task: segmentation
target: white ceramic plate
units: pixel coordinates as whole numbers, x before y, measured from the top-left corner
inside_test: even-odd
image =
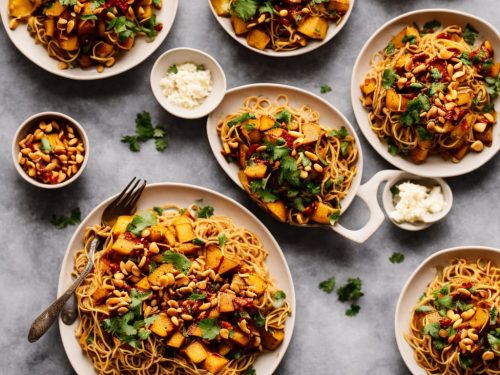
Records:
[[[239,36],[235,34],[229,17],[218,16],[210,0],[207,0],[214,16],[223,29],[235,40],[242,45],[255,52],[265,55],[275,57],[287,57],[305,54],[314,50],[329,42],[334,36],[338,34],[347,22],[352,12],[354,6],[355,0],[350,0],[350,5],[349,9],[337,26],[334,22],[329,22],[329,27],[325,39],[320,41],[309,39],[306,46],[295,50],[278,52],[269,48],[262,50],[249,46],[246,40],[246,36]]]
[[[410,317],[413,310],[420,297],[427,287],[430,282],[434,279],[437,273],[436,266],[448,266],[453,258],[463,258],[472,261],[482,258],[492,260],[499,266],[500,262],[500,250],[495,248],[476,246],[466,246],[464,247],[456,247],[440,251],[431,255],[415,270],[406,283],[399,297],[395,314],[395,333],[398,348],[404,361],[411,372],[415,375],[426,375],[426,371],[418,365],[414,358],[414,351],[404,338],[403,334],[409,332]]]
[[[396,167],[413,174],[430,177],[448,177],[460,175],[473,171],[489,161],[500,149],[500,126],[494,125],[494,138],[492,147],[487,147],[480,153],[469,152],[459,164],[444,160],[439,156],[431,156],[425,163],[418,165],[400,156],[392,156],[387,150],[387,145],[379,140],[376,134],[371,130],[368,120],[368,112],[361,104],[359,99],[361,95],[360,86],[366,74],[370,69],[370,61],[373,55],[386,47],[391,38],[399,32],[402,28],[415,22],[420,25],[432,20],[438,20],[444,25],[456,24],[463,27],[468,23],[474,26],[479,32],[479,40],[489,39],[495,51],[500,51],[500,34],[491,24],[475,16],[461,12],[443,9],[425,9],[404,14],[390,21],[377,30],[366,43],[360,53],[354,66],[351,82],[351,101],[358,124],[364,136],[375,150],[385,159]],[[500,97],[495,100],[496,109],[500,107]]]
[[[134,46],[131,50],[122,52],[118,55],[116,63],[111,68],[105,68],[102,73],[98,73],[95,67],[84,69],[70,69],[62,70],[58,68],[59,61],[48,56],[45,46],[35,44],[35,41],[28,31],[26,23],[20,23],[14,31],[9,28],[8,0],[0,0],[0,5],[2,22],[9,37],[18,50],[34,63],[45,70],[56,75],[75,80],[93,80],[105,78],[120,74],[131,69],[141,63],[153,53],[160,46],[167,36],[173,24],[176,15],[178,4],[178,0],[164,0],[161,10],[155,10],[157,21],[163,24],[163,28],[158,34],[154,41],[148,43],[146,37],[138,37],[135,42]]]
[[[283,253],[278,244],[266,227],[252,214],[245,208],[235,201],[211,190],[187,184],[159,183],[148,185],[144,191],[138,205],[139,210],[171,202],[183,206],[191,205],[195,200],[202,199],[214,207],[216,215],[231,217],[237,225],[243,226],[257,235],[265,248],[269,253],[266,263],[271,276],[276,282],[277,286],[285,292],[293,313],[287,320],[285,330],[285,340],[277,350],[260,355],[255,363],[254,367],[259,375],[271,375],[282,359],[290,342],[293,332],[296,313],[295,293],[290,272]],[[95,208],[82,222],[72,237],[64,257],[59,278],[58,295],[62,294],[72,283],[71,273],[73,268],[73,256],[76,250],[82,248],[82,238],[84,231],[87,226],[99,223],[104,210],[114,197],[110,197]],[[59,320],[59,328],[64,348],[75,371],[80,375],[94,375],[95,371],[91,363],[81,349],[74,334],[78,321],[69,327]]]

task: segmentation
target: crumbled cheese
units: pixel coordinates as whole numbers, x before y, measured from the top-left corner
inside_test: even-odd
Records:
[[[395,210],[390,213],[390,217],[397,222],[408,222],[412,223],[424,220],[428,215],[437,213],[443,210],[446,203],[440,186],[435,186],[430,189],[427,187],[409,182],[405,182],[398,185],[397,187],[399,191],[395,198]]]
[[[163,94],[167,97],[167,100],[173,104],[184,108],[191,109],[199,107],[213,90],[211,71],[205,68],[201,69],[197,65],[188,62],[182,64],[176,65],[176,70],[168,72],[166,76],[160,80],[160,85],[163,90]]]

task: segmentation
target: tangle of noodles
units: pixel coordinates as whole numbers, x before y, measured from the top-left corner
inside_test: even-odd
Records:
[[[246,98],[238,111],[228,115],[218,123],[217,130],[223,145],[223,154],[230,160],[238,160],[241,169],[239,177],[245,189],[255,201],[279,220],[303,224],[312,221],[322,224],[331,224],[338,220],[341,209],[341,201],[347,194],[357,170],[358,151],[353,138],[345,128],[327,131],[320,126],[320,114],[307,105],[297,108],[290,106],[286,95],[281,95],[274,99],[254,96]]]
[[[495,375],[500,374],[500,269],[492,261],[479,259],[474,264],[464,259],[454,259],[450,265],[441,270],[434,280],[430,283],[411,315],[409,334],[405,334],[405,338],[414,350],[415,361],[429,374],[464,375],[480,374]]]
[[[82,348],[99,374],[167,374],[171,375],[215,373],[225,375],[243,374],[249,369],[262,351],[276,349],[284,338],[285,321],[291,312],[283,292],[276,289],[265,265],[267,254],[258,238],[251,232],[234,224],[230,219],[222,216],[198,217],[201,207],[194,205],[186,210],[174,205],[167,205],[135,215],[131,224],[132,216],[121,216],[113,228],[97,226],[87,228],[84,237],[85,246],[75,254],[74,275],[78,275],[86,265],[89,244],[96,235],[104,242],[103,250],[95,254],[95,267],[76,292],[78,304],[79,322],[76,335]],[[124,228],[134,231],[134,224],[141,217],[156,223],[137,236]],[[207,323],[217,330],[211,338],[203,325]],[[187,269],[179,270],[187,260]],[[118,328],[125,322],[126,330]],[[229,309],[223,299],[230,301]],[[229,270],[226,261],[233,265]],[[217,261],[214,267],[214,255]]]
[[[368,117],[370,126],[380,139],[388,143],[390,153],[409,156],[414,163],[423,163],[431,154],[437,154],[446,159],[451,158],[453,162],[459,162],[471,148],[475,152],[481,152],[485,146],[491,146],[496,115],[492,102],[494,98],[489,93],[489,82],[497,80],[500,63],[494,63],[494,52],[488,40],[475,47],[468,44],[464,37],[470,42],[471,25],[466,27],[468,34],[460,27],[456,25],[442,27],[435,23],[430,23],[421,30],[410,26],[406,27],[390,41],[387,47],[374,56],[371,63],[372,69],[367,74],[361,88],[363,93],[361,100],[364,106],[370,111]]]
[[[252,15],[240,12],[238,3],[245,0],[230,0],[229,6],[223,6],[224,0],[211,0],[218,15],[223,16],[229,16],[228,9],[231,9],[232,24],[236,35],[247,34],[247,44],[259,49],[271,48],[276,51],[290,51],[306,46],[310,39],[324,40],[329,26],[329,20],[337,24],[341,22],[342,18],[349,9],[349,0],[338,0],[327,3],[317,3],[307,0],[282,1],[278,0],[257,0],[258,6]]]
[[[161,1],[145,0],[138,1],[134,0],[70,0],[66,1],[36,0],[9,0],[9,13],[11,17],[10,28],[16,28],[19,21],[27,21],[29,32],[34,36],[35,43],[44,45],[49,55],[60,62],[58,66],[62,69],[73,68],[88,68],[95,65],[97,71],[102,72],[105,67],[112,67],[121,51],[130,50],[134,45],[136,36],[146,36],[152,42],[162,27],[162,23],[157,23],[154,12],[161,7]]]

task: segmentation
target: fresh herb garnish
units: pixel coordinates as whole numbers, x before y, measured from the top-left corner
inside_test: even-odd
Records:
[[[202,331],[202,336],[203,338],[208,340],[212,340],[216,338],[220,331],[220,328],[217,323],[217,320],[212,318],[206,318],[204,319],[203,319],[198,322],[198,326]]]
[[[223,248],[227,240],[227,237],[225,233],[221,233],[218,237],[218,243],[221,248]]]
[[[461,368],[462,367],[463,369],[467,369],[471,367],[473,363],[473,359],[469,357],[466,357],[461,354],[459,354],[458,357],[458,362]]]
[[[459,60],[463,62],[463,64],[470,66],[472,65],[472,62],[470,60],[470,53],[466,51],[464,53],[463,51],[459,57]]]
[[[163,152],[168,147],[168,143],[165,138],[166,132],[164,128],[158,125],[154,127],[151,120],[151,116],[149,112],[144,111],[137,114],[135,122],[136,124],[136,134],[129,136],[123,136],[121,140],[124,143],[128,143],[131,151],[136,152],[140,152],[140,144],[154,138],[157,151]]]
[[[478,33],[477,31],[472,25],[468,24],[467,24],[463,32],[463,37],[466,42],[470,45],[474,45],[475,42],[477,37],[478,37]]]
[[[330,225],[335,225],[339,219],[340,217],[340,210],[335,212],[334,212],[328,217],[329,219]]]
[[[341,142],[340,146],[341,154],[342,156],[346,157],[348,152],[349,143],[347,142]]]
[[[277,113],[275,117],[277,122],[281,123],[285,122],[283,123],[289,124],[291,119],[291,113],[287,110],[283,110],[278,113]]]
[[[424,141],[428,140],[432,140],[432,137],[425,127],[419,127],[417,128],[417,132],[418,134],[420,139]]]
[[[248,113],[243,113],[242,115],[238,116],[232,120],[227,123],[228,127],[231,127],[251,119],[255,119],[256,117],[255,115],[247,112]]]
[[[193,300],[197,301],[198,300],[202,300],[206,298],[207,296],[207,294],[205,293],[192,293],[188,298],[188,300]]]
[[[398,252],[394,252],[390,257],[389,259],[391,263],[395,264],[397,263],[401,263],[403,262],[405,258],[404,254]]]
[[[438,28],[441,27],[441,23],[440,22],[436,20],[431,20],[433,21],[426,22],[423,27],[423,30],[426,31],[433,31],[433,30]]]
[[[390,69],[385,69],[382,76],[382,83],[383,87],[387,89],[391,88],[398,77],[394,70],[389,68]]]
[[[75,225],[81,221],[81,213],[80,208],[76,207],[77,208],[72,209],[69,216],[55,216],[54,214],[50,222],[57,228],[59,229],[63,229],[70,225]]]
[[[432,307],[428,306],[420,306],[415,309],[415,312],[420,313],[426,313],[434,311],[434,309]]]
[[[185,255],[168,250],[164,253],[162,258],[163,262],[170,263],[177,269],[182,272],[182,273],[187,274],[187,273],[191,267],[191,262]]]
[[[385,49],[385,53],[388,55],[392,54],[395,51],[395,47],[393,43],[391,42],[389,42]]]
[[[493,307],[490,311],[490,325],[495,325],[498,317],[498,311],[496,307],[497,306],[493,306]]]
[[[487,85],[486,89],[491,98],[491,99],[495,99],[499,96],[500,92],[500,75],[499,75],[495,78],[491,77],[487,77],[485,78],[486,84]]]
[[[98,19],[96,15],[92,14],[83,14],[85,15],[81,15],[80,18],[82,20],[96,20]]]
[[[281,161],[279,173],[278,178],[278,182],[281,186],[284,181],[288,181],[291,185],[295,186],[299,186],[300,184],[299,176],[299,172],[296,161],[293,157],[289,156],[285,156]]]
[[[361,308],[359,305],[355,304],[351,304],[350,309],[346,310],[345,315],[351,317],[356,316],[359,312]]]
[[[419,94],[416,98],[408,102],[407,109],[401,116],[400,119],[401,124],[408,127],[420,123],[420,113],[423,111],[428,111],[430,108],[430,102],[427,96],[423,94]]]
[[[329,294],[334,290],[336,282],[335,277],[334,278],[333,276],[329,278],[321,282],[320,282],[318,287],[324,291],[325,292]]]
[[[49,141],[46,137],[42,137],[40,141],[41,150],[45,153],[47,154],[51,152],[52,150],[52,149],[51,145]]]
[[[339,129],[333,129],[329,131],[328,132],[328,136],[334,137],[345,138],[348,134],[348,133],[347,129],[343,126]]]
[[[272,296],[273,298],[273,305],[275,308],[279,308],[280,307],[284,304],[286,297],[285,291],[279,290],[275,292],[274,292]]]
[[[255,375],[257,374],[255,369],[252,367],[251,367],[247,369],[245,375]]]
[[[409,42],[411,46],[412,45],[416,44],[416,35],[406,35],[402,38],[402,42],[404,43]]]
[[[474,305],[472,304],[467,304],[461,300],[458,300],[456,303],[456,307],[462,311],[466,311],[472,308],[473,308]]]
[[[203,246],[205,245],[205,241],[199,238],[195,238],[192,242],[194,244],[199,246]]]
[[[59,0],[59,3],[64,6],[72,6],[76,5],[77,1],[78,0]]]
[[[264,316],[263,317],[259,311],[256,315],[255,313],[252,317],[253,322],[254,321],[256,327],[260,328],[264,327],[266,322],[266,318]]]
[[[440,323],[438,322],[432,322],[434,323],[430,323],[424,326],[422,330],[422,333],[426,335],[429,335],[434,338],[439,339],[439,331],[441,328]]]
[[[140,236],[143,230],[147,228],[157,224],[157,219],[149,210],[138,215],[135,215],[132,220],[127,226],[126,231],[130,232],[137,236]]]
[[[233,4],[233,9],[237,16],[244,21],[247,21],[255,15],[257,11],[259,4],[259,0],[236,0]]]
[[[441,73],[438,69],[433,67],[433,68],[430,69],[430,74],[434,81],[438,81],[442,78],[442,74]]]
[[[430,96],[434,96],[438,91],[444,91],[446,87],[447,86],[443,83],[439,82],[433,82],[429,90],[429,94]]]
[[[214,215],[214,208],[211,206],[207,205],[200,208],[197,212],[198,219],[199,218],[209,218]]]
[[[158,216],[162,216],[163,213],[163,209],[160,207],[155,206],[154,208],[153,206],[153,210]]]
[[[320,91],[322,94],[327,93],[332,91],[332,88],[327,84],[323,84],[322,86],[321,84]]]
[[[337,291],[338,299],[342,302],[348,301],[348,300],[352,301],[356,301],[365,294],[361,293],[362,285],[362,281],[358,278],[349,278],[344,286],[338,288]]]
[[[174,64],[168,67],[170,68],[167,69],[167,73],[171,73],[176,74],[178,73],[178,69],[176,65],[177,64]]]

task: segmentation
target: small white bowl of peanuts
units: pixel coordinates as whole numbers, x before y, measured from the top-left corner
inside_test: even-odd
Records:
[[[76,180],[84,170],[89,156],[89,142],[83,127],[74,119],[64,114],[57,112],[43,112],[31,116],[22,123],[15,134],[12,144],[12,155],[15,168],[23,179],[35,186],[47,189],[57,189],[68,185]]]

